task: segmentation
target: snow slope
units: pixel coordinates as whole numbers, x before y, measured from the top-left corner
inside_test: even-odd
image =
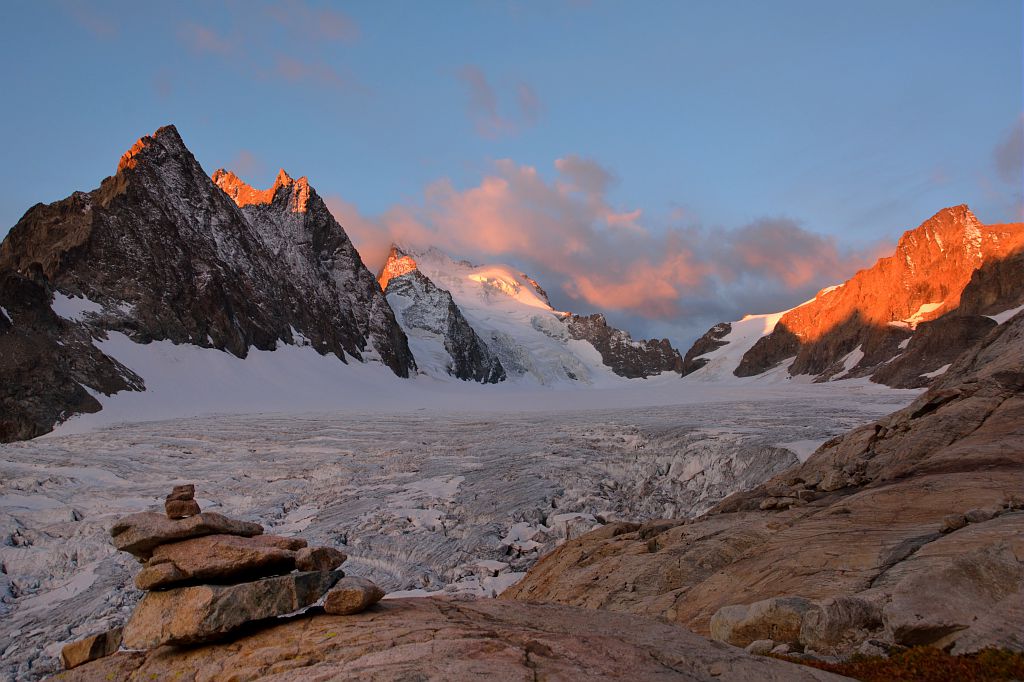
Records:
[[[161,341],[139,345],[121,333],[110,332],[107,339],[95,343],[104,352],[142,377],[147,389],[142,392],[121,392],[110,396],[92,393],[103,406],[101,412],[77,415],[55,427],[54,435],[86,432],[114,424],[209,415],[268,413],[276,414],[362,412],[397,414],[421,411],[501,413],[597,409],[702,404],[742,400],[755,402],[808,398],[853,405],[865,399],[880,400],[888,405],[910,402],[920,391],[901,391],[860,380],[818,385],[789,380],[784,387],[772,382],[736,379],[695,383],[670,373],[642,381],[624,379],[607,373],[599,382],[562,381],[546,384],[527,379],[488,385],[420,374],[403,380],[379,363],[341,362],[332,355],[322,356],[309,346],[280,345],[274,352],[252,349],[244,360],[221,350]]]
[[[455,261],[438,250],[414,251],[402,248],[403,252],[413,257],[419,270],[437,286],[448,291],[468,322],[501,362],[510,380],[546,385],[581,382],[590,385],[615,385],[626,381],[613,373],[602,361],[598,352],[589,342],[572,339],[562,319],[566,314],[553,309],[542,289],[530,278],[510,266],[499,264],[477,266],[464,261]]]
[[[731,332],[720,339],[726,344],[699,357],[708,360],[706,365],[683,378],[687,382],[713,382],[727,384],[775,383],[791,379],[786,372],[789,362],[784,362],[778,368],[754,377],[736,377],[733,372],[739,364],[744,354],[761,338],[771,333],[780,320],[789,310],[775,313],[745,316],[742,320],[731,323]]]

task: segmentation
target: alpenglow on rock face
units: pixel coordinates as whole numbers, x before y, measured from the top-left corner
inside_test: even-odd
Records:
[[[145,388],[143,380],[93,347],[92,340],[114,330],[139,343],[161,340],[219,349],[244,358],[251,348],[273,351],[280,343],[312,346],[319,354],[335,354],[340,361],[378,359],[403,378],[416,369],[407,342],[372,274],[365,267],[348,238],[305,178],[295,181],[282,172],[272,188],[260,193],[223,170],[216,173],[216,185],[193,157],[172,125],[140,139],[122,158],[115,175],[104,180],[98,189],[29,209],[0,246],[0,358],[4,386],[0,390],[0,440],[34,437],[77,412],[97,411],[101,407],[87,389],[105,394]],[[60,302],[74,311],[57,316],[51,306]]]
[[[946,208],[901,237],[893,255],[886,257],[839,285],[823,289],[815,298],[780,314],[750,316],[732,324],[717,324],[687,352],[684,373],[704,380],[718,376],[755,377],[777,368],[793,376],[808,375],[819,381],[864,377],[895,387],[914,388],[926,386],[968,348],[992,330],[1000,319],[1024,302],[1024,224],[983,225],[965,205]]]

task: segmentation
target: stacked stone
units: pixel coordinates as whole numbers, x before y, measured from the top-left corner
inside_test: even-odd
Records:
[[[309,547],[304,539],[264,534],[262,525],[201,511],[194,497],[194,485],[176,486],[165,501],[165,513],[141,512],[122,518],[110,530],[115,547],[136,557],[144,565],[135,578],[135,585],[146,593],[122,631],[101,641],[91,638],[67,645],[63,658],[67,668],[109,653],[122,645],[130,649],[148,649],[167,644],[190,645],[218,639],[246,624],[289,614],[314,604],[327,594],[324,610],[335,614],[359,613],[378,601],[385,594],[369,580],[346,576],[338,568],[347,558],[345,554],[331,547]]]

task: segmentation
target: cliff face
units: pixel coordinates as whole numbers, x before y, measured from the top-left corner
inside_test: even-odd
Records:
[[[855,647],[870,638],[897,644],[934,644],[961,653],[989,646],[1023,647],[1024,614],[1018,606],[1024,591],[1024,504],[1020,486],[1024,468],[1024,313],[993,329],[957,359],[926,393],[905,409],[824,444],[806,462],[776,476],[754,490],[730,496],[703,518],[656,521],[645,524],[611,524],[564,545],[540,561],[524,580],[506,591],[501,598],[553,602],[657,616],[707,634],[719,609],[787,595],[815,601],[810,635],[821,635],[822,619],[834,618],[834,648]],[[853,605],[867,614],[861,622],[843,621],[835,613]]]
[[[304,333],[304,327],[295,327],[316,343],[317,336],[325,337],[334,332],[342,335],[344,350],[360,360],[364,354],[378,358],[400,376],[408,376],[415,363],[405,337],[372,274],[364,265],[358,253],[321,198],[304,177],[294,180],[281,170],[272,188],[261,191],[253,189],[228,171],[218,170],[213,177],[214,183],[233,198],[269,253],[283,270],[282,277],[293,283],[303,294],[306,302],[315,301],[318,309],[308,322],[317,333],[316,337]]]
[[[244,358],[250,348],[272,350],[280,343],[307,343],[323,354],[334,353],[340,360],[377,358],[402,377],[415,366],[404,337],[375,282],[342,230],[306,180],[293,181],[283,174],[272,189],[258,193],[223,171],[217,179],[242,199],[238,205],[205,174],[172,125],[140,139],[122,158],[115,174],[90,193],[78,192],[54,204],[32,206],[0,246],[0,271],[4,278],[3,306],[14,312],[0,336],[0,363],[12,373],[5,373],[4,399],[13,406],[0,420],[5,439],[35,436],[76,412],[100,409],[84,387],[102,393],[143,388],[143,383],[91,346],[91,337],[118,330],[141,344],[158,340],[216,348]],[[78,309],[62,318],[50,308],[63,300]],[[24,286],[38,294],[21,299],[16,292]]]

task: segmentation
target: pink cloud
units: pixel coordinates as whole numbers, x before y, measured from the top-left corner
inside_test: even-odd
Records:
[[[327,201],[372,270],[381,266],[392,241],[412,247],[436,246],[454,256],[483,261],[511,261],[555,290],[572,309],[589,308],[654,320],[676,319],[697,309],[706,311],[709,301],[722,310],[750,312],[752,306],[792,303],[792,297],[840,281],[874,260],[875,251],[856,253],[840,251],[833,238],[815,234],[786,219],[761,220],[735,230],[653,229],[644,223],[642,211],[614,208],[608,195],[615,177],[595,161],[571,155],[555,161],[556,178],[547,181],[534,167],[498,160],[477,185],[460,190],[446,179],[429,184],[418,204],[395,206],[380,216],[364,217],[355,206],[336,197]]]

